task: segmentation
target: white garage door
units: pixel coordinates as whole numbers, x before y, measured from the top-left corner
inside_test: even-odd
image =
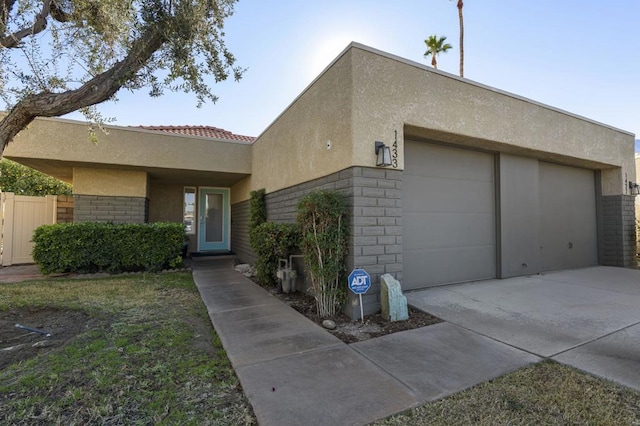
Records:
[[[405,141],[405,170],[403,174],[403,289],[421,288],[444,284],[494,278],[496,274],[494,157],[490,154],[414,141]]]
[[[597,265],[597,232],[594,172],[590,170],[554,164],[539,162],[539,169],[540,213],[541,217],[540,227],[541,233],[541,271],[546,271]]]

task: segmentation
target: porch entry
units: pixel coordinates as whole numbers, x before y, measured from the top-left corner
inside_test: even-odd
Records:
[[[229,189],[221,188],[213,188],[199,187],[198,242],[198,251],[228,251],[230,247],[229,241],[230,225],[230,212]]]

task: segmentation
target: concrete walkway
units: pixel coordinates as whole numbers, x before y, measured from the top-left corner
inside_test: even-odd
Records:
[[[33,264],[28,264],[26,265],[19,265],[4,267],[0,267],[0,283],[13,283],[25,281],[27,280],[44,279],[44,275],[40,273],[39,268]]]
[[[234,270],[230,259],[199,259],[193,263],[193,275],[210,317],[253,408],[260,425],[362,425],[448,395],[538,361],[538,357],[450,323],[444,323],[347,345]]]

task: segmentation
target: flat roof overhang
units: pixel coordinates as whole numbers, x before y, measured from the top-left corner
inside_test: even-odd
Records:
[[[173,134],[136,128],[107,127],[108,134],[99,132],[96,144],[90,141],[87,123],[58,119],[37,119],[6,147],[2,156],[67,182],[72,182],[74,167],[140,171],[147,172],[151,181],[191,185],[230,186],[251,174],[251,144]]]

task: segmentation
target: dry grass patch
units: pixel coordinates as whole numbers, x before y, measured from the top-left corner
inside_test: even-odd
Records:
[[[38,347],[0,370],[0,424],[148,424],[239,425],[256,423],[249,405],[240,389],[238,380],[211,325],[205,308],[189,273],[176,273],[87,280],[38,281],[0,286],[0,317],[19,318],[24,322],[39,321],[38,327],[64,329],[65,312],[70,319],[86,318],[85,323],[73,336]],[[32,348],[29,333],[17,334],[10,343],[1,342],[0,350],[26,342],[27,349]],[[56,312],[57,324],[49,320],[51,312]],[[53,329],[54,337],[62,334]],[[46,340],[43,336],[36,336],[39,341]]]
[[[446,398],[376,423],[376,425],[443,425],[462,424],[485,425],[529,425],[533,424],[556,425],[640,425],[640,392],[619,386],[611,382],[594,377],[569,367],[550,361],[545,361],[485,383]]]

